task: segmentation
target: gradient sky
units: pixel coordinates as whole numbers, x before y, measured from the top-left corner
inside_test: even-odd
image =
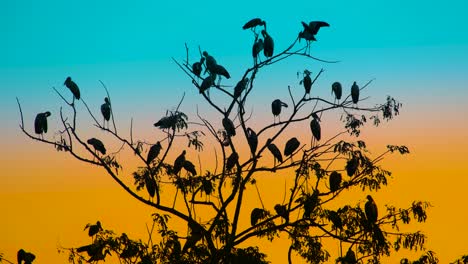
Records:
[[[152,211],[125,195],[111,179],[95,168],[80,163],[65,155],[25,137],[18,128],[19,118],[15,97],[21,99],[27,127],[31,130],[35,113],[47,110],[54,112],[49,122],[56,123],[61,101],[51,87],[67,92],[62,84],[66,76],[73,76],[90,105],[99,106],[105,94],[98,81],[103,80],[111,91],[115,116],[122,121],[118,127],[127,132],[132,116],[136,135],[151,141],[154,128],[150,125],[169,109],[175,106],[185,91],[187,97],[181,109],[190,113],[195,105],[204,106],[193,86],[172,61],[171,57],[181,60],[185,58],[184,42],[189,46],[192,60],[196,59],[198,46],[214,55],[231,73],[235,81],[252,62],[251,54],[252,34],[240,28],[249,18],[260,17],[266,20],[278,50],[290,44],[302,27],[299,21],[326,20],[332,25],[320,31],[317,42],[313,44],[312,55],[323,59],[340,60],[339,64],[326,64],[297,58],[288,63],[280,63],[266,70],[258,77],[258,87],[252,95],[252,108],[259,118],[272,118],[261,113],[269,110],[270,92],[286,97],[286,85],[299,85],[295,72],[307,68],[315,72],[322,68],[326,70],[313,93],[323,97],[330,97],[329,84],[336,80],[351,84],[354,80],[363,83],[375,77],[375,81],[366,92],[376,103],[390,94],[403,102],[402,114],[395,120],[377,129],[370,128],[362,134],[379,151],[387,144],[406,144],[412,152],[410,156],[389,158],[385,163],[395,176],[389,187],[377,195],[377,201],[404,206],[415,200],[426,200],[432,203],[427,224],[416,227],[429,235],[427,248],[436,251],[442,264],[468,253],[466,244],[468,216],[466,189],[468,182],[468,20],[466,13],[468,2],[464,1],[377,1],[289,1],[287,5],[265,1],[208,2],[194,1],[0,1],[0,109],[2,113],[0,167],[0,251],[11,260],[18,248],[23,247],[37,254],[37,263],[61,263],[67,257],[56,252],[57,246],[71,247],[87,241],[86,234],[81,231],[85,224],[100,218],[107,227],[119,232],[128,231],[143,236]],[[270,260],[285,256],[272,251]]]

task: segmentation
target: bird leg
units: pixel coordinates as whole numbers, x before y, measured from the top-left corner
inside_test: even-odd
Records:
[[[178,193],[178,188],[176,188],[176,193],[174,199],[172,208],[174,209],[177,197]]]

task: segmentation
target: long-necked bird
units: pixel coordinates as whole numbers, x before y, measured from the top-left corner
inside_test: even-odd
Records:
[[[103,142],[98,139],[94,138],[90,138],[92,139],[88,139],[87,142],[88,144],[92,145],[95,150],[101,152],[104,156],[106,153],[106,149],[103,143]]]
[[[78,85],[73,81],[72,81],[71,77],[67,77],[64,83],[64,85],[68,88],[69,88],[73,95],[75,100],[76,99],[79,100],[80,98],[80,91]]]
[[[283,158],[281,152],[277,146],[273,143],[271,141],[273,140],[269,139],[267,141],[267,147],[274,157],[275,160],[278,160],[279,163],[281,163],[283,162]]]
[[[360,91],[359,87],[356,82],[354,82],[351,88],[351,94],[352,100],[354,104],[357,104],[359,100],[359,95]]]
[[[48,111],[45,112],[37,114],[35,120],[34,125],[35,133],[41,135],[39,136],[43,137],[43,133],[47,133],[48,129],[47,117],[48,117],[52,114]]]
[[[234,123],[228,117],[224,117],[222,121],[222,124],[227,134],[227,136],[232,137],[230,136],[235,136],[236,134]]]
[[[265,57],[272,57],[274,52],[274,43],[273,38],[265,31],[267,30],[263,30],[261,31],[263,38],[264,36],[264,53]]]
[[[285,145],[284,151],[284,155],[287,156],[289,156],[293,154],[296,149],[300,146],[300,143],[296,137],[292,137],[294,138],[289,139]]]
[[[104,120],[103,123],[103,127],[105,127],[105,123],[106,121],[109,122],[111,115],[111,106],[110,101],[108,97],[105,97],[104,100],[105,101],[104,104],[101,105],[101,112],[103,116]]]
[[[266,22],[262,20],[259,18],[254,18],[250,20],[242,27],[245,31],[245,29],[254,28],[257,26],[263,25],[265,28]]]
[[[155,143],[157,144],[152,145],[149,150],[147,156],[147,164],[150,164],[159,154],[162,148],[162,147],[159,141]]]
[[[275,117],[280,115],[282,108],[282,107],[286,107],[287,109],[288,105],[287,104],[283,102],[279,99],[275,99],[272,103],[271,107],[272,111],[273,116],[274,114],[274,119]],[[275,119],[274,120],[275,122]]]
[[[91,238],[92,237],[104,229],[102,227],[100,221],[97,221],[95,225],[88,224],[85,226],[85,230],[88,229],[88,234]]]
[[[247,140],[252,154],[255,155],[256,150],[258,145],[258,138],[256,133],[251,128],[247,128]]]

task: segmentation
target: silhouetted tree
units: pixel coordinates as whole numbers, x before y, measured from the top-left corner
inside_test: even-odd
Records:
[[[200,112],[185,114],[180,109],[183,98],[174,110],[168,111],[154,124],[160,131],[156,140],[144,141],[126,137],[100,122],[99,105],[90,107],[86,103],[87,96],[103,97],[99,94],[79,93],[78,86],[69,76],[65,84],[73,94],[64,95],[55,90],[72,112],[67,117],[62,109],[54,115],[62,127],[58,132],[59,138],[51,139],[50,134],[35,135],[25,126],[21,106],[18,100],[21,117],[20,129],[30,138],[50,145],[71,155],[79,161],[100,167],[133,198],[155,209],[149,243],[129,238],[125,233],[118,235],[102,227],[100,222],[87,225],[91,241],[88,245],[65,249],[70,255],[69,262],[97,262],[114,256],[124,263],[267,263],[265,254],[256,247],[241,247],[242,243],[256,237],[272,241],[284,234],[290,239],[289,262],[294,251],[311,264],[334,260],[338,263],[379,263],[380,258],[400,249],[422,250],[427,236],[420,232],[399,232],[399,225],[426,221],[429,203],[416,201],[406,208],[397,208],[378,200],[374,201],[369,194],[378,191],[387,184],[391,173],[379,165],[382,159],[390,153],[409,154],[407,146],[388,145],[386,151],[376,156],[371,156],[364,141],[359,138],[361,128],[370,121],[377,127],[382,120],[389,121],[399,114],[401,103],[388,96],[381,105],[366,106],[365,90],[371,82],[346,84],[339,82],[330,83],[325,89],[332,89],[334,94],[326,98],[314,96],[316,81],[324,71],[319,69],[312,79],[311,70],[299,70],[305,74],[299,85],[304,85],[304,92],[297,97],[288,86],[289,98],[278,98],[273,92],[261,96],[271,98],[273,117],[279,116],[284,106],[283,120],[274,120],[261,127],[255,113],[246,113],[251,104],[248,100],[254,92],[258,73],[268,67],[293,56],[324,63],[334,63],[311,57],[309,50],[320,28],[330,26],[325,22],[298,23],[298,36],[285,50],[273,49],[272,28],[266,33],[266,21],[256,18],[243,26],[254,34],[253,46],[261,40],[266,45],[263,59],[259,50],[254,50],[255,63],[233,82],[229,82],[230,73],[216,61],[222,61],[222,54],[216,54],[216,59],[206,51],[200,52],[190,64],[189,50],[186,45],[186,60],[173,60],[191,81],[205,102],[211,107],[217,118],[208,121]],[[258,174],[288,174],[291,188],[286,192],[284,201],[274,201],[272,207],[261,205],[248,213],[245,204],[246,192],[255,187]],[[108,138],[86,139],[80,134],[86,124],[77,119],[77,112],[83,109],[82,104],[94,121],[93,125],[108,134]],[[127,148],[140,159],[140,167],[132,172],[122,170],[125,155],[116,155]],[[196,168],[197,160],[190,148],[217,160],[214,168]],[[283,136],[293,124],[306,126],[308,140],[301,139],[305,136],[298,132],[286,142]],[[338,119],[343,121],[343,130],[328,136],[320,129]],[[114,119],[111,110],[120,106],[111,103],[107,88],[103,85],[107,94],[103,112],[105,120]],[[188,232],[171,228],[171,217],[185,222]],[[336,202],[341,195],[349,192],[360,193],[355,201]],[[203,142],[207,135],[216,141],[215,152],[205,150]],[[340,252],[330,252],[323,243],[328,240],[340,244]],[[239,225],[240,218],[250,216],[250,226]],[[185,139],[189,145],[181,152],[173,149],[176,144],[185,144]],[[430,253],[424,263],[436,263],[436,258]],[[111,138],[122,143],[124,147],[107,144]],[[126,184],[123,177],[133,177],[134,185]],[[189,114],[197,116],[199,123],[189,122]],[[176,196],[162,195],[162,191],[173,190]],[[356,141],[344,141],[346,134],[356,137]],[[275,191],[282,193],[283,186],[277,186]],[[208,96],[210,90],[220,96]],[[64,98],[73,96],[71,104]],[[307,43],[298,43],[302,37]],[[153,237],[156,229],[159,238]],[[248,151],[241,151],[248,144]],[[330,113],[325,120],[324,112]]]

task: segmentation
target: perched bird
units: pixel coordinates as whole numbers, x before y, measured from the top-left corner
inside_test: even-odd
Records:
[[[264,44],[262,39],[258,38],[259,39],[256,39],[252,47],[252,55],[254,60],[254,64],[257,65],[258,61],[258,56],[260,52],[264,49]]]
[[[145,186],[150,196],[150,197],[154,197],[155,193],[156,193],[157,185],[155,178],[150,175],[149,173],[145,173],[144,177],[145,181]]]
[[[357,82],[354,82],[351,88],[351,94],[352,100],[354,104],[357,104],[359,100],[359,92],[360,94],[359,86],[355,83]]]
[[[88,144],[92,145],[95,150],[100,152],[104,155],[106,154],[106,150],[104,145],[101,140],[94,138],[90,138],[92,139],[88,139],[87,142]]]
[[[378,211],[377,206],[373,199],[370,195],[367,195],[367,200],[368,200],[365,204],[365,212],[367,220],[372,224],[376,223],[376,222],[378,218]]]
[[[348,160],[346,165],[345,168],[347,172],[348,176],[352,177],[355,173],[359,165],[359,162],[357,158],[355,157],[353,157],[349,160]]]
[[[48,129],[47,117],[48,117],[52,114],[48,111],[45,111],[47,112],[37,114],[34,123],[35,133],[40,135],[43,136],[43,133],[47,133]]]
[[[256,150],[258,145],[258,138],[256,133],[251,128],[247,128],[247,138],[250,149],[253,155],[255,155]]]
[[[67,77],[64,83],[64,85],[68,88],[69,88],[72,93],[74,97],[75,100],[75,97],[78,101],[80,98],[80,91],[78,85],[73,81],[72,81],[71,77]]]
[[[200,61],[198,62],[193,63],[192,66],[192,72],[198,77],[200,77],[202,70],[202,65],[204,62],[205,61],[205,57],[201,57]]]
[[[286,144],[285,146],[284,153],[285,156],[289,156],[293,154],[296,149],[300,146],[300,143],[296,137],[292,137],[294,138],[289,139]]]
[[[234,98],[237,99],[245,89],[249,80],[249,78],[245,77],[237,83],[234,89]]]
[[[200,94],[207,90],[208,89],[215,84],[214,83],[216,76],[215,74],[211,74],[205,78],[202,82],[200,86],[199,91]]]
[[[239,157],[237,153],[238,152],[234,152],[227,158],[226,165],[226,169],[227,171],[231,171],[235,165],[238,161]]]
[[[24,264],[32,264],[32,263],[35,259],[35,255],[31,253],[27,252],[22,249],[20,249],[17,253],[17,258],[18,264],[22,264],[24,260]]]
[[[337,191],[340,187],[342,180],[342,175],[339,173],[335,171],[333,171],[330,175],[329,179],[329,183],[330,191],[333,192]]]
[[[275,117],[280,115],[283,106],[284,107],[288,108],[288,105],[280,100],[281,99],[277,99],[273,101],[271,106],[272,112],[274,116]]]
[[[343,222],[341,218],[338,213],[332,210],[331,210],[329,211],[328,212],[328,218],[333,224],[336,229],[342,229],[343,227]]]
[[[332,85],[332,95],[334,92],[336,100],[340,100],[342,95],[342,86],[340,82],[334,82]]]
[[[356,257],[355,253],[354,252],[351,248],[349,248],[344,259],[345,262],[343,263],[350,264],[356,264],[358,263]]]
[[[254,208],[251,213],[251,225],[254,226],[258,221],[259,220],[265,217],[266,213],[263,209],[259,208]]]
[[[328,27],[329,25],[328,23],[320,21],[313,21],[308,24],[304,23],[306,22],[301,22],[303,26],[304,30],[299,33],[299,40],[304,38],[307,42],[306,53],[309,48],[310,51],[310,42],[312,41],[316,41],[315,35],[317,34],[319,29],[322,27]]]
[[[215,67],[217,64],[217,63],[214,57],[210,55],[205,51],[202,53],[206,60],[206,70],[210,72],[210,73],[214,73]]]
[[[265,57],[271,57],[273,56],[274,48],[274,43],[273,38],[265,31],[267,30],[263,30],[261,31],[263,38],[264,36],[264,53]]]
[[[255,18],[253,19],[252,19],[245,24],[242,28],[245,30],[246,29],[253,28],[257,26],[263,25],[265,28],[266,22],[262,20],[259,18]]]
[[[88,229],[88,234],[91,238],[92,237],[104,229],[102,227],[100,221],[97,221],[95,225],[88,224],[85,226],[85,230]]]
[[[283,158],[281,153],[279,149],[275,144],[271,143],[271,139],[268,139],[267,142],[267,147],[274,157],[276,161],[277,160],[281,163],[283,162]]]
[[[162,147],[159,141],[155,143],[157,144],[152,145],[149,150],[147,156],[147,164],[150,164],[159,154],[162,148]]]
[[[104,100],[105,101],[104,104],[101,105],[101,112],[103,116],[104,119],[103,124],[103,128],[105,125],[105,121],[109,121],[110,120],[111,112],[111,105],[108,97],[105,97]]]
[[[197,175],[196,169],[194,164],[191,162],[187,160],[186,159],[183,165],[183,168],[194,176]]]
[[[311,121],[310,126],[311,131],[314,138],[318,141],[320,141],[321,137],[321,129],[319,121],[315,118],[314,117]]]
[[[278,215],[285,219],[285,222],[289,222],[289,213],[285,205],[276,204],[274,207],[275,210]]]
[[[217,63],[214,67],[213,65],[213,69],[212,73],[218,75],[223,76],[227,79],[231,78],[230,77],[230,75],[228,71],[222,66],[218,64]]]
[[[304,77],[302,81],[301,81],[303,85],[305,90],[305,94],[309,95],[310,98],[310,93],[312,86],[312,81],[310,75],[311,73],[308,69],[304,70]]]
[[[222,121],[223,126],[227,134],[227,136],[231,137],[236,135],[235,127],[233,123],[228,117],[224,117]]]
[[[184,165],[186,160],[185,156],[186,152],[184,149],[181,154],[175,159],[173,167],[174,174],[178,174]]]
[[[189,226],[190,233],[182,249],[182,252],[186,252],[189,249],[194,247],[197,243],[197,242],[203,238],[203,231],[200,227],[189,222],[188,226]]]
[[[202,181],[202,190],[207,194],[205,195],[210,195],[212,192],[214,188],[213,184],[209,179],[203,178]]]

